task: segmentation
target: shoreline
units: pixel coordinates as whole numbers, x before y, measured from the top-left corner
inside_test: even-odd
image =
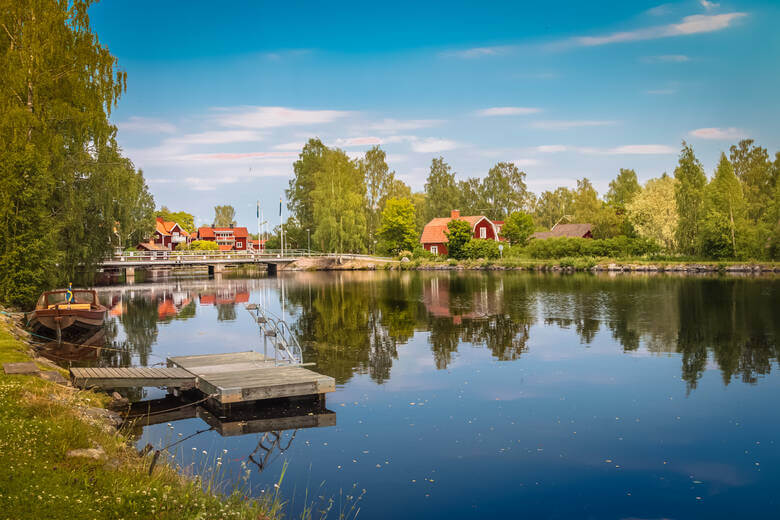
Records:
[[[0,363],[26,363],[28,373],[10,374],[0,372],[0,507],[11,519],[119,517],[158,518],[176,520],[195,516],[244,519],[280,518],[281,502],[278,495],[262,502],[237,490],[227,495],[210,483],[188,475],[169,462],[155,463],[161,454],[165,460],[172,455],[166,451],[154,453],[154,448],[138,452],[131,437],[120,428],[122,417],[108,408],[112,399],[108,394],[73,388],[64,376],[67,372],[49,360],[36,356],[28,334],[18,323],[19,314],[0,307]],[[214,465],[214,460],[204,461]]]
[[[347,259],[339,263],[337,258],[328,257],[324,258],[309,258],[304,262],[293,262],[279,271],[341,271],[364,270],[413,270],[424,271],[439,270],[504,271],[552,272],[563,273],[577,272],[604,273],[619,273],[732,274],[736,275],[780,273],[780,262],[732,262],[710,261],[660,261],[617,259],[606,259],[597,261],[591,258],[568,258],[543,260],[510,258],[490,260],[464,260],[458,261],[451,259],[434,260],[418,259],[410,260],[406,259],[380,262],[369,260]]]

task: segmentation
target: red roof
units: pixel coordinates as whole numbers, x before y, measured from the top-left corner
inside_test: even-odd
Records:
[[[207,227],[200,227],[197,232],[199,237],[202,238],[213,238],[215,237],[213,228]]]
[[[450,217],[434,218],[424,227],[420,241],[423,244],[430,244],[447,243],[447,238],[445,232],[450,221],[454,220]],[[490,220],[483,216],[461,216],[457,219],[468,222],[473,230],[479,221],[483,219]]]
[[[219,246],[219,250],[222,251],[228,251],[232,250],[232,246],[228,244],[220,244]]]
[[[156,231],[162,235],[168,236],[172,233],[175,227],[179,227],[178,232],[183,235],[188,237],[189,233],[185,231],[182,227],[175,222],[171,221],[166,221],[161,217],[156,217]]]
[[[248,231],[246,227],[215,227],[211,228],[212,232],[222,231],[220,232],[228,231],[232,231],[234,238],[246,238],[248,235]]]

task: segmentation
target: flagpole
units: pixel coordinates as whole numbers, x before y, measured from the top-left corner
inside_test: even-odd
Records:
[[[281,256],[284,257],[284,232],[282,214],[282,198],[280,197],[279,209],[280,225],[280,238]]]

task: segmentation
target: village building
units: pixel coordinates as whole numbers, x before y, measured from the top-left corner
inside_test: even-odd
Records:
[[[592,231],[592,225],[588,223],[584,223],[580,224],[557,224],[552,227],[550,231],[546,232],[539,232],[533,233],[530,237],[530,239],[540,239],[564,237],[573,238],[593,238]]]
[[[158,251],[169,251],[175,249],[178,244],[183,243],[189,243],[192,239],[192,235],[183,229],[178,223],[171,221],[166,221],[161,217],[157,217],[155,223],[155,230],[153,235],[149,241],[138,244],[137,249],[141,250]]]
[[[246,227],[199,227],[196,233],[196,240],[215,241],[218,245],[220,250],[225,251],[233,250],[240,251],[244,251],[251,248],[249,235]]]
[[[459,210],[452,210],[450,217],[434,218],[424,227],[420,241],[424,249],[436,255],[446,255],[448,252],[446,244],[448,240],[446,234],[448,224],[453,220],[461,220],[467,222],[471,226],[472,232],[472,237],[476,239],[485,239],[498,241],[503,239],[500,235],[501,227],[504,221],[492,221],[485,216],[481,215],[475,216],[461,216]]]

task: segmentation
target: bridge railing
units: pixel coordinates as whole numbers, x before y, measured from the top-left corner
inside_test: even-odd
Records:
[[[320,256],[318,252],[302,249],[285,249],[284,251],[280,250],[232,250],[228,251],[200,250],[171,251],[165,250],[135,251],[127,251],[109,256],[104,261],[117,262],[148,261],[203,260],[213,259],[218,260],[257,258],[284,258],[310,256]]]

